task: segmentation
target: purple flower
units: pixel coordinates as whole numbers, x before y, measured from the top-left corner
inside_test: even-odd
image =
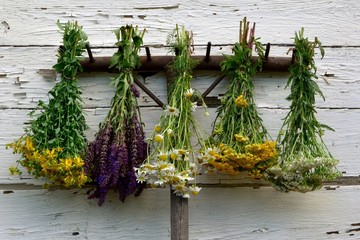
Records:
[[[136,177],[133,170],[129,170],[128,173],[127,178],[128,182],[128,186],[126,190],[126,195],[130,195],[135,192],[138,186],[137,182],[136,181]]]
[[[124,164],[124,162],[123,158],[126,157],[127,157],[127,150],[125,146],[119,146],[114,144],[113,146],[112,144],[112,153],[114,154],[113,158],[110,158],[109,170],[108,172],[110,173],[112,177],[111,184],[112,187],[116,187],[120,176],[120,172],[121,168]]]
[[[136,98],[140,97],[140,93],[134,84],[131,84],[130,89],[131,87],[131,90],[135,97],[138,97]]]

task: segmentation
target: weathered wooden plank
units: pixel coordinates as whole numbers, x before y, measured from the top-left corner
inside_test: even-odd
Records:
[[[334,190],[321,190],[305,194],[295,193],[280,193],[270,188],[253,189],[249,188],[204,188],[197,197],[189,198],[189,224],[190,239],[290,239],[355,239],[359,237],[358,227],[359,221],[358,213],[359,209],[358,201],[360,194],[358,187],[341,187]],[[0,237],[10,240],[15,239],[87,239],[91,240],[100,239],[170,239],[169,198],[169,189],[146,189],[141,196],[136,198],[131,197],[122,204],[118,201],[116,193],[110,193],[104,205],[99,208],[96,201],[87,199],[86,189],[82,190],[59,190],[55,191],[39,190],[16,190],[12,192],[8,189],[0,195],[0,204],[7,207],[1,208],[0,221]]]
[[[77,20],[83,26],[93,44],[100,45],[113,45],[113,30],[123,24],[135,24],[148,30],[145,40],[145,44],[164,44],[167,36],[177,24],[181,24],[194,31],[196,43],[205,44],[209,41],[218,44],[233,42],[238,39],[239,22],[243,17],[247,16],[249,20],[257,22],[256,34],[266,42],[285,44],[292,43],[293,33],[304,26],[309,36],[317,36],[327,45],[358,45],[359,30],[357,26],[360,9],[356,0],[345,0],[329,2],[324,0],[318,1],[307,0],[289,3],[279,0],[272,1],[250,0],[244,1],[228,0],[220,2],[214,1],[201,1],[197,2],[191,1],[171,2],[163,0],[149,1],[111,1],[90,3],[84,0],[80,0],[75,3],[69,0],[59,2],[54,0],[44,2],[23,0],[17,1],[3,0],[0,10],[0,45],[57,45],[60,38],[55,24],[58,19],[62,21]]]
[[[356,200],[345,201],[331,199],[330,195],[338,197],[354,197],[358,194],[358,189],[353,192],[350,187],[346,187],[330,191],[323,190],[307,194],[292,193],[290,194],[281,194],[272,190],[267,188],[255,190],[247,189],[229,189],[228,193],[224,189],[216,191],[213,189],[207,189],[197,198],[191,199],[199,211],[201,209],[207,210],[204,216],[196,210],[191,207],[190,218],[192,221],[190,228],[191,239],[290,239],[343,239],[354,233],[358,237],[358,232],[346,232],[352,229],[358,228],[350,225],[358,222],[358,216],[352,211],[357,208]],[[339,234],[331,235],[326,233],[339,231]],[[343,221],[343,216],[348,219]],[[194,219],[202,218],[195,222]],[[197,237],[197,233],[202,235]]]

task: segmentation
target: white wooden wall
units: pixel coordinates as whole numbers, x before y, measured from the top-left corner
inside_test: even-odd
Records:
[[[123,204],[118,201],[116,194],[110,194],[107,202],[99,209],[96,201],[87,200],[87,189],[62,190],[50,191],[41,189],[42,180],[34,180],[30,175],[21,179],[8,175],[8,168],[18,158],[5,148],[5,144],[19,137],[28,118],[27,113],[36,106],[38,100],[47,100],[47,92],[55,85],[56,76],[50,69],[56,61],[56,51],[62,38],[57,30],[56,21],[77,20],[87,33],[95,56],[111,56],[115,39],[112,30],[124,24],[133,24],[148,30],[144,42],[151,47],[152,54],[166,54],[165,42],[167,35],[178,23],[193,31],[197,55],[205,54],[205,46],[209,40],[217,47],[212,47],[212,54],[230,53],[230,45],[238,40],[239,22],[246,15],[250,21],[257,23],[256,35],[261,37],[263,43],[272,43],[270,56],[285,56],[295,32],[304,26],[306,35],[311,39],[317,35],[325,47],[325,59],[317,61],[319,78],[318,82],[326,97],[326,101],[318,101],[318,118],[337,132],[326,132],[325,140],[332,154],[340,160],[339,169],[345,173],[342,181],[334,182],[318,191],[304,194],[275,192],[270,186],[257,189],[245,187],[236,187],[249,180],[223,176],[201,176],[200,182],[215,186],[202,189],[199,196],[190,199],[190,239],[360,239],[360,191],[358,178],[360,174],[360,129],[358,125],[360,116],[360,4],[359,0],[342,0],[334,1],[318,0],[286,1],[282,0],[262,1],[258,0],[190,1],[139,0],[135,1],[103,0],[93,1],[77,0],[77,1],[0,0],[0,188],[3,192],[0,196],[0,239],[169,239],[170,230],[169,189],[148,189],[139,198],[130,198]],[[263,73],[256,76],[256,100],[264,122],[271,134],[275,137],[290,104],[284,100],[288,93],[284,88],[287,77],[286,73]],[[88,123],[91,128],[86,134],[91,141],[98,125],[106,114],[113,91],[109,86],[109,74],[88,73],[80,75],[79,84],[84,90],[83,96]],[[141,103],[147,134],[157,121],[160,111],[149,97],[142,93]],[[163,73],[144,79],[145,85],[164,101],[166,97],[165,78]],[[194,87],[204,90],[216,76],[217,72],[195,72]],[[211,115],[207,117],[199,114],[199,120],[205,129],[210,130],[210,125],[215,116],[215,109],[210,109]],[[217,96],[225,91],[226,84],[225,80],[210,95]],[[335,75],[332,77],[324,77],[325,73]]]

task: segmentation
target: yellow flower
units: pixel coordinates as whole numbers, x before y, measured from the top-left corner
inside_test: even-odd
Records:
[[[266,141],[262,144],[256,144],[248,145],[245,147],[247,151],[248,151],[256,155],[260,160],[261,161],[265,161],[273,158],[277,156],[276,142],[272,141]]]
[[[75,157],[74,160],[74,166],[77,167],[82,167],[84,165],[84,161],[79,157]]]
[[[76,180],[72,177],[74,176],[69,175],[67,176],[63,179],[63,180],[65,184],[65,187],[68,187],[74,185],[75,181]]]
[[[161,152],[157,155],[159,159],[163,161],[167,160],[168,156],[168,154],[166,153]]]
[[[88,181],[88,177],[83,173],[85,172],[81,172],[79,176],[78,177],[78,184],[79,186],[83,185]]]
[[[47,157],[45,158],[51,159],[55,159],[57,156],[58,155],[55,148],[51,149],[53,150],[46,149],[44,155]]]
[[[247,100],[243,98],[243,95],[239,95],[235,100],[235,103],[238,107],[243,108],[244,108],[248,106],[248,104]]]
[[[63,162],[63,168],[65,171],[69,171],[71,169],[73,162],[71,158],[66,158]]]
[[[217,153],[216,149],[211,149],[209,152],[210,157],[211,156],[215,156]]]
[[[154,138],[155,142],[159,143],[163,141],[164,139],[163,135],[159,134],[157,134],[157,136],[156,134]]]
[[[161,131],[162,130],[160,125],[158,123],[156,126],[155,124],[154,130],[155,132],[160,133]]]
[[[239,143],[244,143],[250,140],[249,139],[247,136],[245,136],[239,134],[235,134],[234,136],[236,141],[241,142]]]
[[[33,143],[30,137],[26,137],[25,144],[25,149],[28,151],[33,151],[35,149],[33,145]]]
[[[36,160],[34,161],[39,161],[40,160],[42,155],[40,154],[38,150],[35,150],[32,154],[32,159]]]
[[[9,169],[11,175],[21,175],[21,172],[17,167],[11,166]]]

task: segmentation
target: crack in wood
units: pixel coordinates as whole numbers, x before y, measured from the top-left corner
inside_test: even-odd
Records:
[[[10,190],[5,190],[4,189],[3,194],[10,194],[15,192],[11,190]]]
[[[175,5],[168,6],[148,7],[136,7],[133,9],[142,10],[156,10],[161,9],[166,10],[170,10],[179,8],[179,4]]]
[[[346,233],[355,232],[360,232],[360,228],[356,228],[354,229],[350,229],[346,231]]]

